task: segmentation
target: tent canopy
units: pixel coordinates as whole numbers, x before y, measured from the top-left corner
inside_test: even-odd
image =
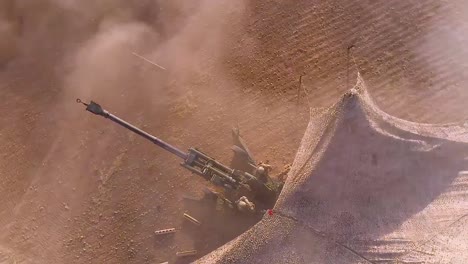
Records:
[[[359,76],[357,86],[342,96],[336,104],[326,110],[312,111],[310,120],[283,190],[275,206],[273,216],[266,215],[258,224],[234,240],[201,259],[199,263],[468,263],[468,150],[468,130],[465,126],[454,124],[440,125],[418,124],[392,117],[376,107],[367,93],[364,82]]]

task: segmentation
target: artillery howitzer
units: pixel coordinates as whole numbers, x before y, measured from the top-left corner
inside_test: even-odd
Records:
[[[182,166],[190,171],[203,177],[214,184],[223,188],[225,192],[223,199],[233,204],[235,199],[244,196],[251,200],[255,205],[257,209],[262,210],[272,208],[277,198],[279,191],[281,185],[274,182],[268,176],[262,177],[254,176],[256,169],[255,163],[249,151],[239,136],[238,130],[233,130],[233,135],[235,139],[235,145],[232,149],[239,160],[243,160],[242,168],[245,170],[233,169],[219,162],[196,148],[189,148],[188,152],[184,152],[156,137],[136,127],[103,109],[100,105],[92,101],[88,104],[76,99],[77,103],[81,103],[86,106],[86,110],[94,114],[102,116],[114,122],[143,137],[162,148],[183,159]]]

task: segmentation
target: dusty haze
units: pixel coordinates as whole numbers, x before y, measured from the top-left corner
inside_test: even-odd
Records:
[[[17,164],[23,164],[22,173],[15,165],[4,163],[1,174],[11,176],[2,187],[4,199],[12,202],[4,204],[2,222],[8,224],[10,232],[5,232],[1,239],[8,242],[5,247],[5,258],[28,262],[34,259],[46,262],[101,260],[95,258],[98,250],[111,251],[110,247],[101,245],[117,240],[126,245],[134,236],[135,230],[128,233],[121,228],[116,216],[119,211],[115,206],[124,206],[124,217],[131,217],[136,206],[151,206],[158,215],[162,207],[151,202],[146,203],[128,187],[128,177],[139,179],[138,173],[127,171],[126,184],[117,189],[111,178],[125,162],[125,157],[136,139],[122,129],[88,114],[74,102],[77,97],[87,101],[94,100],[103,104],[106,108],[139,126],[166,127],[165,138],[185,148],[196,142],[184,142],[179,134],[187,134],[196,122],[188,119],[194,111],[210,112],[211,104],[204,105],[205,99],[219,104],[228,100],[223,93],[227,91],[234,96],[238,84],[224,73],[222,62],[223,48],[232,37],[226,34],[226,27],[239,23],[245,8],[242,2],[227,5],[218,1],[202,1],[195,5],[180,1],[165,2],[149,1],[46,1],[39,2],[14,1],[2,17],[0,34],[9,40],[1,49],[5,78],[16,77],[9,92],[23,98],[33,98],[40,94],[49,94],[43,99],[46,104],[32,114],[12,113],[11,118],[20,118],[24,115],[30,116],[35,131],[22,131],[10,145],[22,144],[30,154],[22,151],[17,152]],[[151,194],[143,200],[154,201],[154,194],[163,203],[167,201],[164,211],[172,216],[175,209],[183,207],[179,195],[175,196],[171,190],[172,182],[164,180],[161,190],[168,189],[170,195],[152,188],[162,179],[152,178]],[[137,223],[131,222],[131,228],[153,230],[145,233],[148,243],[154,243],[152,232],[159,227],[149,223],[159,222],[162,228],[173,223],[161,217],[147,216],[145,212],[138,217]],[[139,160],[148,166],[142,174],[146,178],[168,172],[167,177],[174,179],[173,173],[181,173],[176,159],[167,155],[173,165],[165,169],[156,168],[162,161]],[[137,253],[133,248],[121,251],[124,259],[140,255],[137,259],[158,259],[174,247],[170,246],[158,253]],[[135,56],[135,52],[164,66],[164,71]],[[168,115],[179,118],[179,129],[175,131]],[[105,222],[107,209],[117,226]],[[20,123],[2,132],[21,130]],[[126,199],[133,199],[139,205],[122,204]],[[90,230],[90,226],[100,222],[104,227]],[[229,141],[229,130],[224,130],[225,140]],[[49,135],[41,138],[34,135],[43,132]],[[30,147],[41,141],[35,152]],[[188,239],[183,236],[177,244],[182,244]],[[234,124],[217,120],[229,126]],[[116,252],[114,259],[122,258]],[[97,204],[103,211],[95,210]]]
[[[459,122],[467,117],[466,41],[463,37],[466,5],[463,1],[346,1],[342,0],[281,2],[277,1],[153,1],[149,0],[61,1],[4,0],[0,4],[0,116],[0,177],[0,200],[0,263],[145,263],[175,261],[175,251],[197,248],[202,256],[233,238],[222,229],[202,230],[197,236],[181,230],[171,239],[160,241],[153,236],[153,230],[184,226],[180,215],[186,210],[181,195],[198,195],[206,183],[179,167],[179,160],[105,120],[92,115],[74,102],[76,98],[97,101],[110,111],[183,149],[196,146],[225,162],[229,161],[230,127],[237,124],[258,160],[270,159],[277,171],[292,161],[309,119],[308,107],[326,107],[335,102],[351,85],[346,82],[348,60],[345,48],[354,43],[352,54],[368,85],[370,94],[384,111],[400,118],[427,123]],[[134,56],[133,51],[167,68],[162,70]],[[351,67],[349,80],[355,80],[356,68]],[[299,75],[304,75],[302,88],[298,89]],[[310,105],[305,98],[304,88],[309,95]]]

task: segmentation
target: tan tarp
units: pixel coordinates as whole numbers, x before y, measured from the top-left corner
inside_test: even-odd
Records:
[[[465,124],[433,125],[412,123],[388,115],[376,107],[368,95],[363,81],[359,77],[357,86],[347,93],[330,109],[313,112],[284,189],[274,209],[275,215],[266,215],[263,220],[241,236],[201,259],[198,263],[468,263],[468,130]]]

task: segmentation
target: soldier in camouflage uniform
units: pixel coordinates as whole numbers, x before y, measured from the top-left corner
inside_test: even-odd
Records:
[[[255,211],[255,205],[251,202],[248,200],[246,196],[241,196],[237,202],[236,200],[236,205],[238,210],[245,213],[254,213]]]

